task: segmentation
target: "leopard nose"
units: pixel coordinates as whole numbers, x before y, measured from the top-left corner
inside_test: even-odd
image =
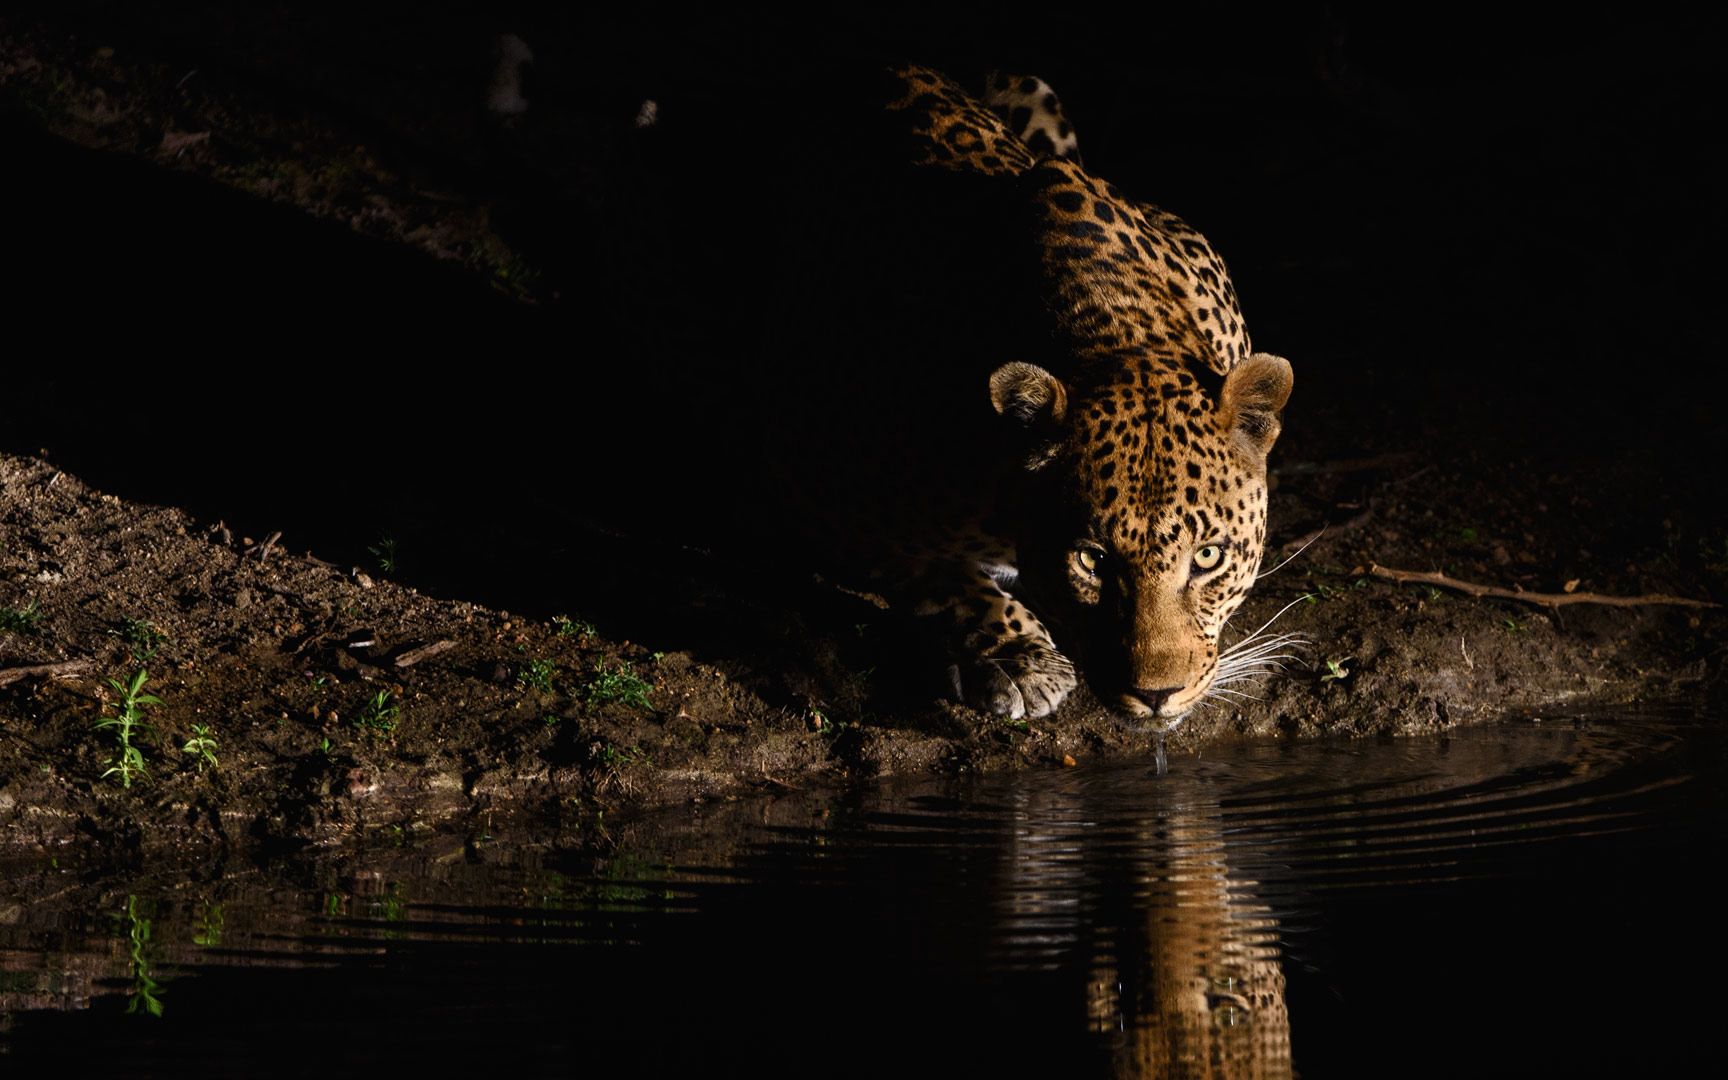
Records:
[[[1183,689],[1180,685],[1161,689],[1152,690],[1135,688],[1126,691],[1131,695],[1148,706],[1154,714],[1158,713],[1164,703],[1175,693]]]

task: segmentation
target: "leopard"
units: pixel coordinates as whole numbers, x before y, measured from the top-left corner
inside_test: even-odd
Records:
[[[862,369],[842,394],[811,363],[774,372],[776,401],[796,401],[797,418],[771,418],[785,438],[771,449],[773,496],[796,509],[792,541],[841,575],[861,576],[891,606],[908,613],[938,662],[936,681],[947,695],[988,715],[1021,722],[1055,714],[1085,677],[1099,703],[1128,720],[1172,728],[1229,678],[1220,680],[1220,636],[1255,581],[1266,545],[1269,459],[1294,379],[1288,360],[1253,348],[1231,277],[1208,239],[1176,214],[1128,195],[1081,164],[1077,135],[1053,89],[1038,77],[993,71],[977,93],[933,67],[903,63],[886,69],[879,110],[905,175],[935,176],[959,208],[906,222],[897,208],[846,235],[801,222],[797,245],[846,249],[891,225],[905,230],[887,245],[900,263],[874,277],[898,283],[892,301],[856,301],[848,331],[811,319],[786,332],[833,368]],[[845,338],[889,309],[923,306],[959,325],[890,375],[884,357],[900,344],[885,333],[862,364],[832,358],[868,350]],[[954,246],[973,253],[944,263],[922,249],[969,213],[989,223],[988,251],[969,241]],[[985,302],[960,301],[952,282],[985,275],[1013,283],[979,289]]]

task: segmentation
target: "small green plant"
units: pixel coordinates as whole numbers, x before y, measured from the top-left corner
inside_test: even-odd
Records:
[[[592,705],[601,705],[616,702],[635,708],[649,709],[653,707],[648,695],[654,688],[653,684],[638,676],[628,662],[619,662],[614,668],[603,664],[597,668],[593,677],[584,687],[583,696],[586,702]]]
[[[373,914],[389,922],[402,922],[408,917],[408,902],[401,894],[397,883],[392,882],[386,888],[384,895],[370,904],[372,911],[368,914]]]
[[[355,716],[353,723],[356,728],[371,731],[378,734],[388,734],[393,732],[397,725],[401,707],[391,701],[392,695],[390,690],[383,689],[365,703]]]
[[[209,729],[206,725],[194,724],[192,728],[193,736],[182,746],[182,752],[193,756],[197,763],[198,770],[201,774],[207,766],[214,768],[220,766],[215,752],[219,747],[217,740],[210,735]]]
[[[848,721],[837,720],[831,716],[822,708],[811,706],[809,710],[809,724],[815,732],[826,737],[836,737],[852,724]]]
[[[324,756],[329,757],[333,745],[331,740],[327,735],[320,740],[319,750]]]
[[[1507,617],[1502,620],[1502,627],[1511,633],[1522,633],[1526,628],[1526,624],[1521,621],[1511,617]]]
[[[42,616],[37,602],[33,600],[23,608],[10,607],[0,608],[0,632],[8,632],[22,635],[34,633],[40,624]]]
[[[194,944],[206,948],[219,946],[222,941],[224,926],[224,914],[222,905],[212,903],[207,906],[195,924],[192,939]]]
[[[548,728],[556,727],[561,722],[562,718],[556,714],[547,714],[542,717],[542,724]]]
[[[528,660],[517,672],[516,681],[522,689],[535,690],[548,693],[553,692],[558,666],[550,660],[537,658]]]
[[[374,556],[381,571],[387,574],[395,574],[398,563],[398,543],[393,537],[386,535],[380,538],[377,543],[368,547],[368,551]]]
[[[1467,542],[1473,542],[1477,540],[1479,535],[1478,530],[1473,527],[1464,527],[1459,530],[1459,535],[1461,539]]]
[[[163,1012],[163,1005],[160,999],[161,987],[151,976],[149,950],[151,923],[134,895],[129,895],[124,911],[127,927],[128,949],[133,985],[126,1012],[131,1013],[143,1011],[152,1016],[160,1018]]]
[[[118,774],[124,787],[129,788],[134,778],[144,776],[146,768],[141,749],[132,741],[146,730],[143,720],[143,706],[163,704],[158,697],[142,692],[148,680],[147,671],[141,668],[127,684],[111,677],[108,681],[119,696],[117,701],[105,703],[105,707],[114,710],[115,715],[102,717],[95,726],[98,731],[115,730],[118,754],[109,763],[110,767],[102,775],[102,779]]]
[[[1347,656],[1339,659],[1326,659],[1324,663],[1326,668],[1326,673],[1321,675],[1320,679],[1322,683],[1330,681],[1340,681],[1347,678],[1351,673],[1349,669],[1343,665],[1355,658]]]
[[[125,616],[118,628],[108,631],[109,635],[118,638],[126,643],[132,661],[137,664],[143,664],[154,658],[162,646],[167,640],[167,636],[147,621]]]
[[[1367,584],[1366,579],[1358,578],[1347,586],[1324,583],[1316,583],[1314,593],[1304,598],[1309,602],[1315,602],[1314,596],[1327,600],[1346,595],[1350,591],[1365,588]]]
[[[637,745],[621,747],[608,742],[601,744],[594,756],[597,763],[610,770],[616,771],[624,767],[646,759],[646,753]]]
[[[583,620],[564,615],[557,615],[552,621],[558,636],[573,638],[580,640],[597,636],[597,631],[593,624]]]

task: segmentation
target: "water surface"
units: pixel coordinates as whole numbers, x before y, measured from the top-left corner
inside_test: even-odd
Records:
[[[677,813],[627,828],[587,823],[604,856],[504,835],[367,850],[256,866],[141,867],[120,876],[79,867],[79,853],[8,863],[0,908],[0,1059],[21,1070],[193,1075],[442,1073],[475,1067],[523,1075],[1022,1075],[1054,1069],[1071,1076],[1638,1075],[1716,1058],[1714,973],[1724,958],[1711,878],[1727,818],[1728,740],[1705,718],[1648,714],[1529,722],[1381,742],[1249,743],[1173,759],[1162,777],[1148,763],[1114,764],[835,796],[792,796]]]

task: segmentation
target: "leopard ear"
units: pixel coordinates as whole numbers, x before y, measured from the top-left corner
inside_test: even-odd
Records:
[[[1262,457],[1268,453],[1281,431],[1280,414],[1292,390],[1293,372],[1290,363],[1283,358],[1264,353],[1255,353],[1239,363],[1226,375],[1222,389],[1220,410],[1225,425],[1239,442]]]
[[[1061,381],[1043,368],[1025,362],[1011,362],[995,370],[989,379],[991,401],[997,413],[1011,418],[1028,427],[1052,427],[1062,422],[1067,406],[1067,391]]]

